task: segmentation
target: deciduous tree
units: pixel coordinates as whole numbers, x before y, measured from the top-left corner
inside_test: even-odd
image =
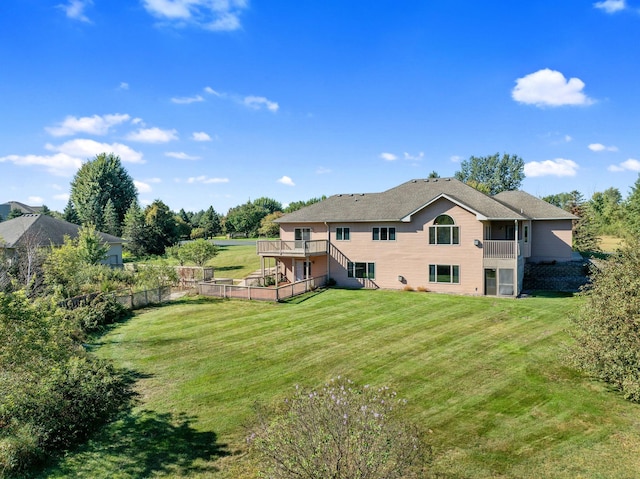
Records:
[[[524,161],[516,155],[504,154],[496,154],[484,157],[477,157],[473,156],[461,163],[460,170],[454,174],[457,179],[466,183],[473,187],[490,195],[494,195],[500,192],[519,189],[522,182],[525,176],[524,171]]]

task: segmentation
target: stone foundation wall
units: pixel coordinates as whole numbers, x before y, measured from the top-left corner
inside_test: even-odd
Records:
[[[526,263],[524,271],[524,282],[523,286],[525,291],[539,290],[550,291],[577,292],[584,285],[588,283],[589,263],[581,261],[574,261],[552,264],[544,264]]]

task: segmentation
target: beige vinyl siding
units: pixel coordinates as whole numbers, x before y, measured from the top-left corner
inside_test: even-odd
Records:
[[[572,256],[572,220],[541,220],[532,222],[531,233],[531,256],[530,261],[534,262],[549,261],[570,261]]]
[[[482,239],[483,224],[476,220],[475,215],[445,199],[440,199],[415,215],[410,223],[397,222],[336,224],[332,225],[331,277],[337,281],[338,285],[349,287],[376,287],[388,289],[403,289],[406,285],[414,288],[423,287],[432,291],[465,294],[483,294],[482,250],[473,244],[474,239]],[[460,231],[460,245],[429,245],[429,227],[439,214],[447,214],[453,218]],[[456,265],[460,266],[460,284],[429,283],[429,264]],[[375,279],[369,280],[347,277],[347,261],[375,263]],[[372,227],[396,227],[396,241],[372,241]],[[336,226],[348,226],[350,230],[350,241],[340,242],[333,242],[333,232]],[[406,279],[403,283],[397,279],[400,275]]]

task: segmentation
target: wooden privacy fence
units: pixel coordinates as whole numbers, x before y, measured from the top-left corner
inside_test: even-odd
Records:
[[[114,297],[119,303],[129,309],[134,309],[144,307],[150,304],[157,304],[169,301],[171,298],[171,288],[167,286],[142,291],[124,290],[108,293],[93,293],[86,295],[79,296],[62,301],[58,304],[68,309],[74,309],[84,305],[88,304],[101,294],[110,295]]]
[[[169,301],[171,298],[171,288],[167,286],[143,291],[118,291],[113,294],[117,301],[128,309],[135,309],[144,307],[150,304],[157,304]]]
[[[277,287],[241,286],[240,285],[218,284],[214,282],[202,282],[198,284],[198,293],[204,296],[269,301],[277,301],[305,293],[316,289],[325,285],[327,281],[327,275],[311,278]]]

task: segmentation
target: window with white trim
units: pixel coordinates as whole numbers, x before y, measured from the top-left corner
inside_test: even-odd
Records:
[[[372,230],[372,239],[375,241],[395,241],[396,237],[396,227],[374,227]]]
[[[371,262],[347,262],[347,276],[350,278],[362,278],[375,279],[375,263]]]
[[[429,282],[434,283],[446,283],[459,284],[460,280],[459,269],[460,269],[458,265],[450,265],[431,264],[429,267]]]
[[[455,225],[455,221],[448,215],[444,214],[438,216],[434,221],[434,225],[429,227],[429,244],[446,245],[459,245],[459,226]]]
[[[335,239],[339,241],[349,241],[350,239],[350,228],[348,227],[336,227]]]
[[[309,228],[295,228],[294,235],[294,239],[297,241],[306,241],[310,240],[311,236],[311,229]]]

